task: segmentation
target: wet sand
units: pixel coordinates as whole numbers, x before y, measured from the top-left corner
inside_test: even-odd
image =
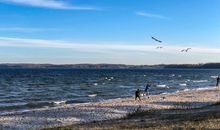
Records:
[[[146,96],[141,98],[141,101],[135,101],[133,97],[129,98],[108,100],[103,102],[89,103],[85,104],[71,105],[65,105],[58,108],[40,109],[32,111],[24,112],[20,112],[2,115],[0,117],[0,129],[14,129],[12,130],[19,129],[23,130],[30,129],[36,129],[52,127],[59,126],[63,126],[86,122],[107,120],[112,119],[121,118],[125,116],[129,113],[134,112],[138,110],[163,109],[180,108],[198,108],[210,105],[220,101],[220,90],[214,89],[206,89],[204,90],[194,90],[178,92],[179,93],[168,94],[154,95],[149,98]]]

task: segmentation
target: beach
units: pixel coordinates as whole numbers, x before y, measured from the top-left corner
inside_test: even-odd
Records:
[[[37,129],[71,125],[96,121],[101,121],[122,118],[131,113],[138,111],[167,109],[180,108],[185,108],[189,109],[194,108],[201,108],[215,103],[220,101],[220,90],[213,88],[208,89],[199,89],[195,90],[181,91],[176,93],[172,93],[156,95],[151,95],[149,98],[146,96],[141,97],[141,101],[135,100],[134,101],[134,97],[117,99],[108,100],[100,102],[91,103],[73,104],[75,105],[69,104],[54,108],[44,108],[35,110],[2,114],[1,113],[0,120],[0,129],[8,130],[13,129],[25,130],[28,129]]]

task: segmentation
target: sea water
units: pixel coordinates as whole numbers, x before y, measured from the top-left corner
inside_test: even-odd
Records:
[[[137,88],[144,90],[146,84],[150,82],[151,86],[149,91],[151,95],[155,95],[165,93],[172,93],[182,91],[188,91],[196,89],[211,88],[215,86],[217,74],[220,74],[220,70],[209,69],[0,69],[0,114],[10,112],[32,110],[42,108],[58,107],[67,104],[73,104],[101,101],[111,99],[129,97],[133,96]]]

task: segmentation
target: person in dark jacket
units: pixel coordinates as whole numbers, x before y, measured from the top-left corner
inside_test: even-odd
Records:
[[[217,80],[216,87],[219,87],[220,86],[219,81],[220,83],[220,77],[218,75]]]
[[[147,95],[149,99],[149,90],[149,89],[151,85],[149,84],[147,84],[144,91],[145,91],[145,95]]]
[[[135,99],[136,101],[138,97],[139,100],[141,100],[140,97],[140,90],[138,88],[135,93]]]

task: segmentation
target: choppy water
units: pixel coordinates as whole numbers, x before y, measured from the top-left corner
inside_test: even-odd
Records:
[[[39,108],[60,106],[63,104],[72,104],[90,102],[132,96],[137,88],[144,89],[144,84],[149,83],[154,84],[150,89],[150,93],[153,94],[169,93],[183,90],[187,90],[201,88],[214,87],[216,82],[216,76],[220,74],[220,70],[204,70],[182,69],[184,70],[176,69],[160,69],[138,70],[104,70],[60,69],[61,70],[53,69],[0,69],[0,113],[34,109]]]

